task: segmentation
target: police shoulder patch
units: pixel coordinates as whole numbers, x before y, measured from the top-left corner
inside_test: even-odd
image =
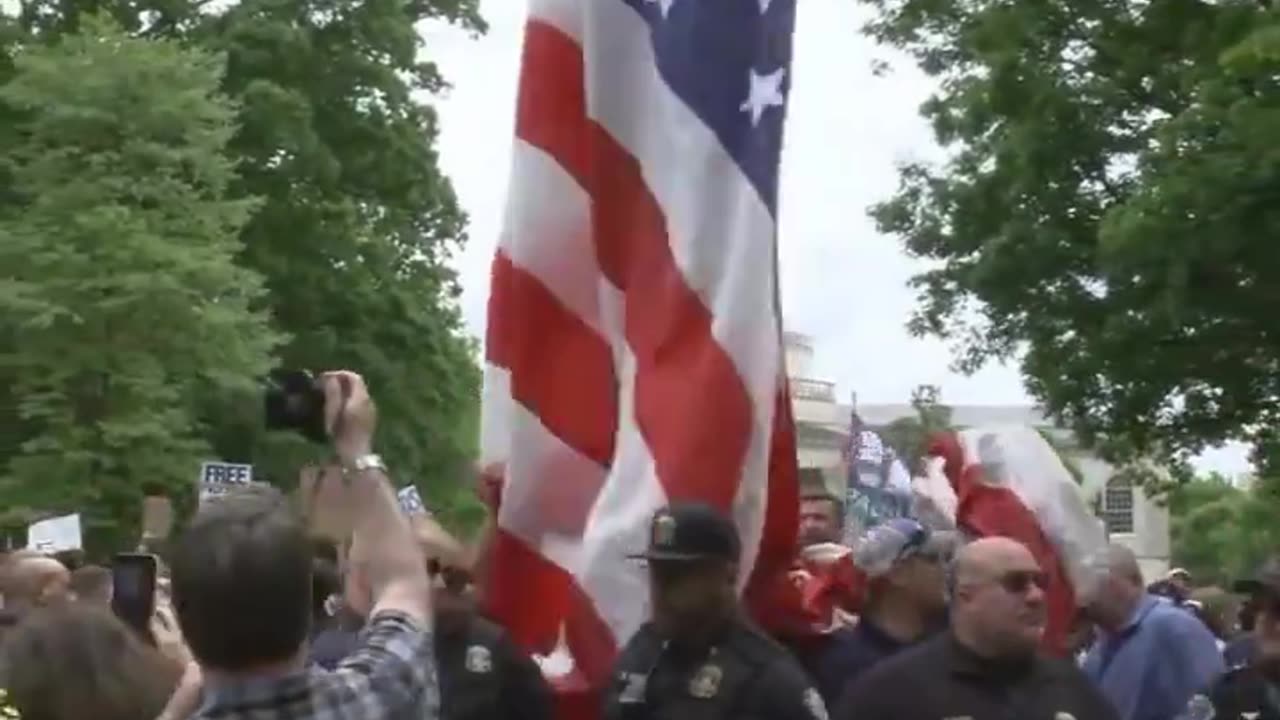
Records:
[[[1182,717],[1186,718],[1186,720],[1213,720],[1216,714],[1216,710],[1212,702],[1209,697],[1203,694],[1196,694],[1189,701]]]
[[[482,674],[489,673],[492,669],[492,657],[489,649],[481,645],[471,645],[466,651],[464,664],[467,671],[473,673]]]
[[[816,689],[809,688],[804,692],[803,701],[810,714],[814,720],[829,720],[827,710],[824,702]]]

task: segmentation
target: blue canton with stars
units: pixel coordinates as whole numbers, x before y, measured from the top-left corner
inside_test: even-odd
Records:
[[[671,88],[715,134],[760,195],[772,214],[777,217],[779,166],[787,97],[791,82],[791,62],[796,0],[597,0],[603,2],[625,2],[649,22],[660,74]]]

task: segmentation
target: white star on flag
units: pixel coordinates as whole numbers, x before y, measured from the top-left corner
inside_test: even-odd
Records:
[[[740,107],[741,112],[750,112],[753,126],[757,126],[765,111],[770,107],[781,107],[785,101],[781,91],[781,87],[785,73],[785,68],[780,68],[775,71],[766,75],[762,75],[753,70],[750,74],[750,87],[749,96]]]
[[[676,0],[645,0],[649,4],[658,4],[663,18],[667,18],[671,8],[674,4]],[[761,0],[766,4],[772,0]]]
[[[760,7],[761,14],[766,14],[768,11],[771,4],[772,0],[758,0]]]

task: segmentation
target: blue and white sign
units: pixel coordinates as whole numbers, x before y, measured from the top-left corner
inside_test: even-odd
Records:
[[[910,489],[910,475],[891,447],[874,431],[860,428],[855,424],[847,453],[848,473],[845,498],[846,512],[845,542],[852,547],[862,533],[888,519],[911,516],[912,501]]]
[[[397,495],[401,509],[407,514],[411,515],[420,514],[430,514],[427,510],[417,487],[411,485],[398,491]]]

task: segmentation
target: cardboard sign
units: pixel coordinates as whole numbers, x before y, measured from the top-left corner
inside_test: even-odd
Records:
[[[411,485],[400,490],[397,495],[401,509],[407,514],[412,515],[424,514],[430,515],[426,508],[419,491],[416,486]]]
[[[29,526],[27,549],[46,554],[52,554],[72,550],[82,549],[82,541],[80,515],[77,513],[43,520]]]
[[[203,502],[210,498],[224,494],[234,488],[250,484],[253,480],[253,469],[252,465],[210,461],[202,463],[199,478],[199,501]]]
[[[167,497],[158,496],[145,497],[143,503],[143,537],[151,539],[163,539],[168,537],[172,529],[174,518],[172,503]]]

